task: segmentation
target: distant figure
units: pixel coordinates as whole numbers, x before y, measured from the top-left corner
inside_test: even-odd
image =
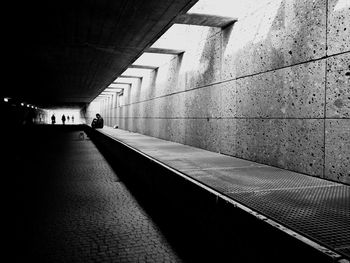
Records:
[[[62,121],[63,126],[65,124],[66,118],[64,114],[63,114],[61,119]]]
[[[104,124],[103,118],[102,118],[100,114],[97,113],[96,116],[97,117],[93,119],[92,124],[91,123],[92,128],[103,128]]]
[[[72,114],[71,120],[72,118],[72,123],[74,123],[74,116]]]
[[[51,118],[52,124],[55,124],[56,120],[56,118],[54,114],[52,114]]]
[[[67,117],[67,122],[71,121],[70,120],[69,114]]]

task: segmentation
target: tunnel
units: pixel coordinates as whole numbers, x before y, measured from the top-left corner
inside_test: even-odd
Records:
[[[245,0],[105,0],[39,1],[6,1],[3,5],[3,82],[0,100],[3,132],[2,177],[4,211],[3,238],[7,262],[226,262],[350,262],[350,0]]]

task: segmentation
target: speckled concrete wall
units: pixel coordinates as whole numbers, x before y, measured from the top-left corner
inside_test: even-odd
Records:
[[[280,0],[262,1],[256,0],[258,8],[252,9],[240,17],[237,23],[225,29],[189,26],[186,30],[195,32],[199,37],[194,41],[182,43],[185,53],[172,59],[169,63],[159,68],[150,81],[139,90],[124,92],[124,106],[113,108],[117,113],[111,119],[111,125],[118,124],[121,128],[242,158],[344,183],[350,184],[350,3],[345,0]]]

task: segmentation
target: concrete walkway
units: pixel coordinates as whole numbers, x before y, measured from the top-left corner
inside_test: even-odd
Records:
[[[86,136],[80,137],[81,131],[70,131],[46,129],[42,132],[39,127],[35,132],[23,135],[23,144],[19,143],[21,148],[17,153],[17,174],[18,180],[14,184],[17,188],[12,189],[10,196],[16,197],[16,201],[12,203],[14,219],[11,236],[13,237],[13,250],[10,262],[142,262],[182,262],[157,227],[130,193],[94,145]]]
[[[98,131],[121,142],[154,159],[209,187],[268,218],[297,233],[300,239],[305,239],[323,247],[341,254],[346,257],[350,257],[350,186],[345,185],[293,172],[208,151],[127,131],[106,127]]]

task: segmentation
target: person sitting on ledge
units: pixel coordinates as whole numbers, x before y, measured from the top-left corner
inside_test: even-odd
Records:
[[[104,123],[103,119],[100,114],[97,113],[96,116],[97,117],[93,119],[91,126],[93,128],[103,128],[104,124]]]

